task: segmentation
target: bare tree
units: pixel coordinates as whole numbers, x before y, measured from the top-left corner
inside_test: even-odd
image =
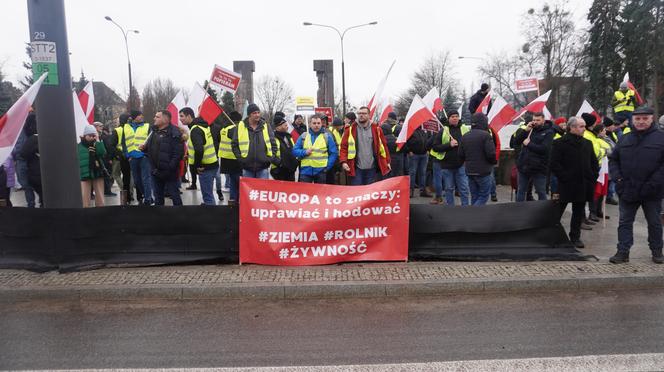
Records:
[[[512,55],[505,53],[498,54],[487,56],[486,63],[481,65],[478,69],[484,78],[491,81],[492,88],[507,101],[513,105],[521,108],[527,104],[526,97],[523,93],[517,93],[515,90],[515,81],[520,78],[534,75],[534,69],[532,57],[528,55]]]
[[[294,94],[290,85],[278,76],[264,75],[258,79],[256,86],[256,99],[260,106],[262,111],[267,117],[268,122],[271,122],[275,112],[278,111],[283,111],[292,105],[294,98]]]
[[[413,97],[416,94],[422,96],[426,95],[431,88],[436,87],[441,95],[447,92],[457,92],[457,80],[453,78],[454,69],[454,65],[448,50],[430,54],[419,68],[413,75],[411,79],[411,87],[405,92],[398,97],[395,103],[395,111],[400,115],[405,116],[407,112]]]
[[[173,99],[178,92],[178,88],[176,88],[172,80],[168,79],[156,78],[148,83],[143,90],[142,98],[143,108],[143,113],[146,121],[151,121],[157,111],[166,109],[168,105]]]

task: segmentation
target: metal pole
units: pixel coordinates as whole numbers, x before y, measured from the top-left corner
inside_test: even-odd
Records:
[[[345,119],[346,111],[346,105],[345,84],[345,70],[344,53],[343,40],[343,36],[341,36],[341,41],[342,61],[342,98],[343,116],[342,121],[344,117]]]
[[[49,77],[49,81],[42,86],[34,106],[37,117],[42,186],[43,192],[42,197],[44,206],[48,208],[81,208],[82,204],[75,124],[73,109],[72,88],[64,4],[64,0],[27,0],[31,42],[50,42],[56,54],[57,72],[57,79]]]

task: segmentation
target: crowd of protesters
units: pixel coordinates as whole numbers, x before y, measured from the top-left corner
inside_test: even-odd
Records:
[[[119,185],[121,204],[164,205],[167,197],[177,206],[182,204],[182,183],[190,182],[188,190],[200,190],[202,205],[216,205],[224,201],[223,188],[229,191],[228,205],[238,204],[239,177],[245,177],[320,184],[367,185],[386,178],[407,175],[410,180],[410,197],[430,198],[433,205],[455,205],[458,197],[461,206],[476,206],[497,201],[496,172],[501,146],[498,133],[489,126],[487,116],[480,112],[472,114],[469,123],[463,123],[459,111],[442,111],[439,122],[423,123],[414,130],[405,143],[396,143],[403,125],[393,111],[383,123],[372,123],[369,107],[363,107],[331,122],[326,115],[316,114],[306,118],[296,114],[290,124],[282,112],[277,112],[271,123],[266,122],[257,104],[249,104],[244,116],[237,112],[228,113],[228,126],[210,125],[187,106],[179,111],[179,125],[172,125],[172,114],[165,110],[157,112],[150,125],[138,110],[120,115],[116,128],[108,129],[100,123],[86,127],[77,145],[83,206],[104,206],[104,196],[118,197],[110,190],[114,182]],[[533,190],[539,201],[550,197],[559,201],[561,214],[571,205],[570,239],[577,248],[584,248],[580,230],[589,230],[605,216],[604,203],[619,205],[618,251],[610,260],[615,263],[627,262],[633,239],[632,227],[637,209],[642,207],[648,224],[648,240],[655,262],[662,263],[662,202],[664,191],[664,117],[655,123],[653,110],[647,107],[636,107],[632,91],[622,85],[614,97],[614,119],[587,114],[576,117],[551,119],[541,112],[526,112],[510,140],[516,161],[512,176],[517,202],[533,200]],[[28,208],[43,204],[36,115],[30,114],[15,148],[8,160],[0,166],[0,202],[11,206],[9,194],[18,181],[24,192]],[[490,91],[487,83],[471,99],[472,113]],[[601,173],[607,173],[605,182],[601,181]],[[227,181],[222,185],[222,173]]]

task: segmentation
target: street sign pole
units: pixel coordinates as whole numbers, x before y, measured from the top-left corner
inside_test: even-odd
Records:
[[[82,208],[80,178],[72,95],[72,88],[64,4],[64,0],[27,0],[31,48],[33,60],[33,76],[38,77],[44,72],[49,72],[44,82],[34,105],[37,117],[43,200],[44,206],[50,208]]]

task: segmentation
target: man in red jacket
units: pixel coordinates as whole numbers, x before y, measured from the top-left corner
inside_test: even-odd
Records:
[[[341,143],[340,152],[340,162],[343,168],[351,178],[351,185],[367,185],[373,183],[376,179],[376,173],[378,169],[384,177],[391,171],[389,150],[387,148],[387,143],[382,131],[377,123],[371,123],[369,119],[370,111],[368,107],[364,106],[358,110],[358,121],[351,124],[350,128],[344,131]]]

